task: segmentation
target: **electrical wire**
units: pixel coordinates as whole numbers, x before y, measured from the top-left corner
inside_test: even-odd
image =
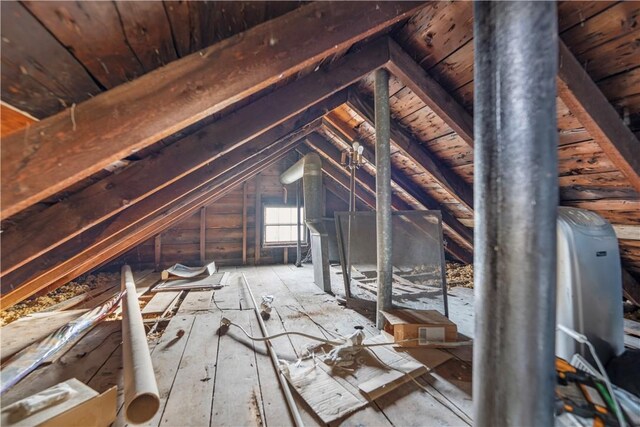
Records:
[[[620,427],[625,427],[626,424],[616,397],[614,393],[613,388],[605,369],[597,355],[595,349],[586,336],[566,326],[558,324],[557,328],[578,342],[587,345],[588,348],[597,365],[601,375],[604,381],[613,404],[613,408],[616,414]]]
[[[344,343],[341,341],[332,341],[304,333],[298,332],[284,332],[268,336],[262,337],[255,337],[248,334],[246,330],[241,326],[233,322],[226,318],[221,319],[221,324],[227,326],[234,326],[240,329],[250,340],[257,341],[268,341],[279,337],[291,335],[297,335],[301,336],[317,341],[332,345],[340,345]]]
[[[250,340],[257,341],[266,341],[284,336],[293,335],[302,336],[317,341],[332,345],[341,345],[345,343],[345,341],[333,341],[301,332],[291,331],[284,332],[264,337],[255,337],[250,335],[241,325],[237,324],[226,318],[221,318],[221,324],[225,326],[234,326],[240,329]],[[419,341],[419,338],[412,338],[393,342],[362,344],[354,344],[353,348],[366,348],[384,346],[391,346],[401,343],[405,343]],[[447,347],[459,347],[473,344],[471,340],[459,342],[431,342],[427,341],[425,345],[429,345]]]

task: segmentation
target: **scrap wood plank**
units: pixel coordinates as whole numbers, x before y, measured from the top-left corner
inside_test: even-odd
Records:
[[[153,288],[151,292],[161,292],[182,290],[213,289],[219,288],[221,286],[228,280],[229,272],[219,272],[203,278],[183,279],[177,279],[164,281]]]
[[[183,300],[178,309],[178,314],[194,314],[195,312],[208,310],[210,308],[213,296],[215,291],[211,290],[206,291],[189,291],[186,296]]]
[[[84,314],[88,310],[69,310],[63,311],[34,313],[13,322],[0,328],[0,358],[3,360],[31,344],[47,336],[62,326]]]
[[[120,321],[104,321],[95,327],[56,361],[49,365],[40,367],[30,374],[24,379],[9,390],[2,397],[2,404],[7,405],[66,380],[74,378],[86,383],[99,369],[120,344],[122,339]]]
[[[62,382],[72,391],[69,396],[61,401],[35,412],[30,415],[15,422],[11,418],[12,413],[6,410],[6,405],[2,410],[2,417],[0,423],[5,426],[27,426],[31,425],[38,426],[79,426],[76,419],[74,423],[70,415],[80,416],[86,420],[88,413],[82,405],[92,401],[91,405],[98,416],[107,416],[103,420],[94,418],[90,421],[102,421],[102,425],[109,425],[115,418],[115,388],[109,395],[114,405],[107,409],[106,413],[101,413],[96,405],[95,398],[99,397],[99,393],[75,378]],[[41,391],[43,392],[52,391],[50,388]],[[47,393],[43,393],[41,399],[45,397]],[[87,423],[86,425],[99,425],[97,424]],[[98,401],[102,404],[102,398]]]
[[[211,424],[211,407],[213,398],[219,338],[217,331],[220,324],[221,312],[203,314],[196,316],[177,370],[176,375],[164,408],[160,425],[202,426]],[[212,422],[217,425],[217,419]]]
[[[167,311],[171,307],[176,303],[181,293],[180,291],[174,291],[172,292],[163,292],[154,294],[153,298],[148,302],[142,310],[143,317],[147,317],[157,315],[161,315]]]
[[[428,373],[428,369],[420,363],[416,362],[408,362],[403,364],[398,364],[392,365],[394,369],[374,378],[364,382],[359,385],[360,391],[370,400],[374,400],[394,390],[398,387],[424,374]]]

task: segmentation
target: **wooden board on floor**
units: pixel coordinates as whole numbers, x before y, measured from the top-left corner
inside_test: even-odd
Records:
[[[173,426],[196,426],[211,425],[211,407],[216,374],[216,369],[218,346],[218,338],[217,330],[220,324],[221,314],[217,312],[203,314],[196,317],[192,327],[172,386],[162,416],[160,425]],[[212,424],[219,425],[215,418]],[[232,387],[228,383],[226,387]]]
[[[26,316],[0,328],[0,347],[1,359],[3,360],[31,344],[47,336],[62,326],[77,318],[88,310],[70,310],[68,311],[63,311],[36,313]]]
[[[193,314],[199,311],[205,311],[210,308],[212,299],[215,291],[211,290],[205,291],[189,291],[181,303],[178,309],[178,314]]]
[[[166,312],[177,300],[181,292],[179,291],[174,291],[170,292],[162,292],[154,294],[153,298],[147,303],[142,310],[143,317],[159,316]]]
[[[261,405],[262,398],[259,385],[259,379],[255,359],[253,343],[244,336],[237,328],[233,328],[220,338],[215,381],[215,389],[211,416],[217,426],[263,425]],[[249,316],[253,315],[253,311],[249,310],[224,311],[224,316],[248,329],[247,332],[254,334],[259,332],[251,330]]]

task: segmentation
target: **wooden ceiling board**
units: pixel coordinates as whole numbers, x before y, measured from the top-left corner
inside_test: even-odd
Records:
[[[44,118],[69,107],[73,104],[84,100],[100,92],[100,89],[80,63],[19,3],[13,2],[1,2],[1,54],[2,73],[1,84],[3,101],[38,118]]]
[[[114,2],[67,2],[26,1],[25,5],[30,11],[59,41],[65,45],[93,76],[99,82],[106,88],[111,88],[141,76],[145,71],[140,61],[132,50],[123,29],[120,16]]]
[[[145,72],[149,72],[178,58],[173,42],[170,24],[163,3],[158,1],[121,1],[115,3],[119,14],[126,39],[129,45],[141,63]]]

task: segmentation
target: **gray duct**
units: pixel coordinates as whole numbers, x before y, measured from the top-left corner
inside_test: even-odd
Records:
[[[310,231],[315,283],[326,292],[331,292],[331,288],[329,272],[328,239],[328,234],[323,219],[324,210],[322,192],[322,162],[320,156],[315,153],[309,153],[302,158],[287,170],[281,174],[280,181],[283,185],[291,184],[302,178],[303,182],[304,210],[304,221]]]

